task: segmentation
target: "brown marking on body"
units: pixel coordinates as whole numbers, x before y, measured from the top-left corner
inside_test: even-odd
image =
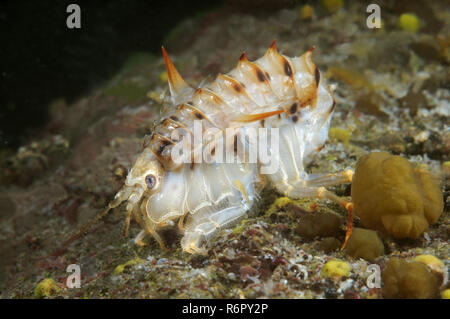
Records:
[[[165,140],[162,140],[160,143],[159,147],[157,151],[158,154],[161,155],[162,155],[162,153],[167,146],[171,144],[171,143]]]
[[[201,120],[203,119],[207,119],[205,115],[198,109],[193,106],[193,105],[186,104],[182,104],[177,108],[181,111],[182,110],[188,110],[189,113],[196,118]]]
[[[290,108],[290,114],[293,114],[297,112],[298,108],[298,104],[296,102],[292,104]]]
[[[265,127],[265,119],[262,119],[260,122],[261,126],[264,127]]]
[[[235,83],[233,83],[232,86],[235,91],[239,93],[243,90],[242,89],[241,86]]]
[[[236,155],[238,148],[238,142],[237,135],[235,135],[234,138],[233,147],[235,155]]]
[[[270,74],[267,72],[265,72],[265,75],[268,81],[272,80],[271,79]]]
[[[317,148],[316,149],[317,152],[320,152],[325,146],[325,144],[323,144],[323,145]]]
[[[157,133],[153,133],[150,141],[152,154],[153,153],[155,155],[162,164],[166,166],[171,161],[170,156],[169,159],[163,158],[162,153],[163,153],[165,148],[169,145],[173,145],[175,143],[174,142],[167,138]]]
[[[259,81],[264,82],[266,81],[266,77],[265,77],[263,72],[259,69],[255,69],[256,71],[257,76],[259,80]]]
[[[315,69],[315,78],[316,86],[318,86],[320,81],[320,72],[316,66]]]
[[[298,120],[299,119],[297,115],[295,115],[291,117],[292,120],[295,124]]]
[[[292,74],[292,69],[289,62],[285,59],[284,62],[284,71],[286,75],[292,78],[293,72]]]
[[[224,75],[220,74],[217,76],[228,84],[226,85],[230,85],[237,93],[244,93],[245,84],[241,83],[232,77],[228,75]]]
[[[285,112],[285,110],[281,109],[282,110],[278,110],[261,113],[253,114],[248,114],[241,115],[233,119],[233,121],[240,122],[252,122],[264,119],[275,115],[280,114]]]
[[[300,107],[303,108],[307,107],[307,106],[311,105],[312,98],[310,98],[312,97],[308,98],[300,103]]]
[[[201,120],[204,119],[204,115],[200,112],[194,112],[194,114],[196,118]]]

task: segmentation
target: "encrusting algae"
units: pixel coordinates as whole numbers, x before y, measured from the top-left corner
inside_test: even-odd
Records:
[[[50,297],[54,295],[60,290],[53,279],[51,278],[47,278],[43,280],[36,286],[36,287],[34,291],[34,295],[38,298]]]

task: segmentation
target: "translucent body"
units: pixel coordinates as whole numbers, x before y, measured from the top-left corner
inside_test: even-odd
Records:
[[[254,62],[249,62],[243,53],[237,67],[227,74],[218,76],[215,81],[195,90],[185,84],[164,52],[171,91],[171,112],[154,128],[152,137],[144,144],[144,149],[129,173],[124,187],[117,195],[110,207],[114,207],[124,200],[128,201],[127,209],[128,215],[133,215],[143,229],[136,239],[136,243],[141,244],[144,234],[151,234],[164,248],[164,244],[156,230],[178,221],[178,225],[184,236],[181,242],[183,250],[192,253],[201,251],[205,241],[211,238],[219,228],[227,226],[243,216],[255,202],[260,183],[269,182],[280,192],[292,197],[317,196],[331,199],[343,203],[339,198],[325,190],[323,186],[351,181],[351,172],[314,177],[308,176],[304,169],[304,162],[312,152],[321,150],[327,138],[330,120],[335,106],[331,91],[320,78],[320,73],[311,59],[312,49],[298,58],[289,58],[278,53],[274,42],[264,56]],[[201,120],[204,130],[212,127],[221,130],[231,127],[236,127],[243,131],[250,127],[279,128],[279,166],[275,173],[264,175],[259,174],[259,163],[215,163],[177,164],[171,159],[171,151],[177,141],[173,139],[173,130],[181,128],[187,136],[193,133],[195,120]],[[238,134],[234,141],[245,146],[245,140]],[[284,112],[271,116],[266,116],[276,112]],[[266,114],[252,117],[247,115]],[[272,154],[276,151],[269,149]]]

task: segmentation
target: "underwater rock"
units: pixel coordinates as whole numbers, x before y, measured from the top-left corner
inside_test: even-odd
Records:
[[[33,142],[27,145],[20,147],[15,155],[7,158],[0,163],[0,182],[8,185],[13,184],[22,186],[26,186],[30,184],[39,177],[50,167],[60,162],[69,154],[69,143],[62,135],[54,135],[39,141]]]
[[[425,264],[414,261],[410,262],[397,257],[393,257],[388,262],[382,274],[383,287],[382,292],[384,298],[412,298],[416,299],[433,298],[437,297],[439,292],[439,281],[437,276],[430,272]]]
[[[416,238],[428,229],[429,225],[437,221],[443,209],[442,193],[437,183],[428,171],[421,168],[416,168],[407,160],[399,156],[394,156],[384,152],[375,152],[364,156],[357,162],[352,185],[352,198],[356,214],[360,217],[362,223],[365,227],[389,234],[396,238]]]
[[[338,235],[340,231],[340,227],[343,221],[341,216],[335,213],[329,212],[316,212],[312,213],[306,214],[300,217],[299,223],[295,231],[299,235],[307,239],[311,239],[317,236],[328,237],[332,237]]]
[[[388,119],[388,114],[386,113],[380,108],[385,102],[384,98],[379,94],[374,91],[365,94],[361,94],[356,101],[356,109],[364,113],[376,116],[384,120]]]
[[[341,246],[342,245],[340,241],[337,238],[333,237],[325,237],[327,238],[323,238],[319,243],[318,242],[317,249],[322,251],[326,253],[330,253],[330,252],[338,250]]]
[[[371,261],[384,254],[384,247],[383,243],[375,231],[359,228],[355,228],[349,238],[345,249],[346,253],[353,257],[358,258],[362,258]]]

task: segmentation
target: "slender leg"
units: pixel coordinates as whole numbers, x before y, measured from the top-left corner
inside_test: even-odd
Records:
[[[145,246],[145,242],[143,240],[147,234],[146,234],[145,230],[141,230],[137,236],[136,236],[134,240],[135,244],[142,247],[143,246]]]
[[[205,253],[206,251],[204,247],[202,247],[203,242],[212,237],[219,229],[228,225],[236,221],[246,213],[247,209],[245,206],[233,206],[211,214],[206,214],[206,217],[197,217],[196,215],[192,215],[190,219],[186,224],[184,237],[182,239],[181,243],[183,250],[189,253]]]
[[[306,182],[306,186],[321,186],[325,187],[338,185],[346,183],[350,183],[352,182],[353,172],[352,170],[346,170],[337,173],[331,174],[321,175],[319,176],[309,175],[307,180],[304,182]]]
[[[155,227],[148,218],[146,209],[147,205],[147,199],[142,201],[140,209],[141,212],[139,214],[138,210],[134,210],[134,216],[137,221],[143,229],[137,236],[135,239],[135,242],[144,245],[143,238],[148,234],[152,236],[158,243],[163,250],[168,250],[164,242],[155,229]]]
[[[346,200],[325,189],[323,186],[328,186],[351,182],[352,175],[352,171],[345,171],[339,173],[326,175],[311,179],[296,182],[292,185],[285,181],[280,182],[274,186],[282,193],[291,198],[314,197],[324,199],[328,199],[342,206],[347,210],[348,214],[347,227],[345,239],[341,249],[345,248],[348,239],[352,232],[353,218],[353,203]]]

